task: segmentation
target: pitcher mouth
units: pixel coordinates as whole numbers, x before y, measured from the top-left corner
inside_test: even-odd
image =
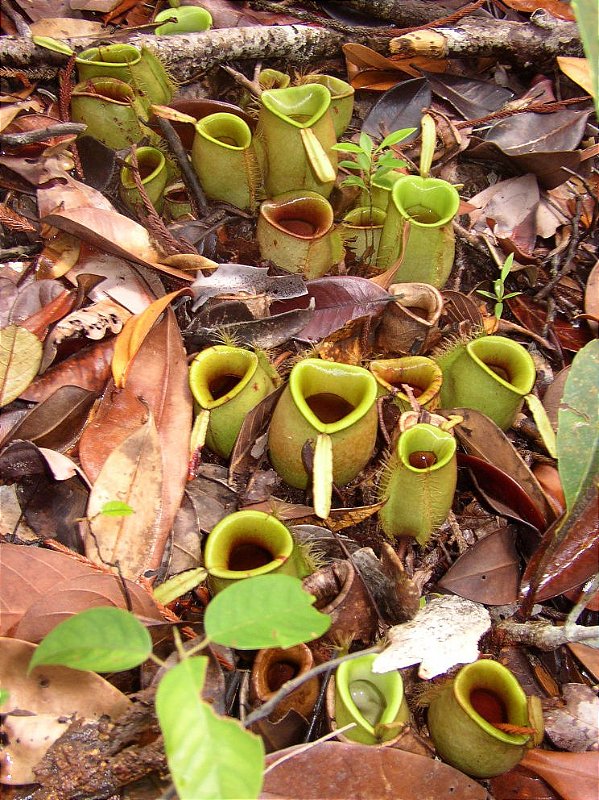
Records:
[[[325,114],[331,103],[331,96],[329,91],[326,87],[319,84],[303,84],[305,85],[279,89],[267,90],[262,93],[261,100],[265,108],[298,129],[309,128],[317,122]]]
[[[377,385],[375,378],[367,371],[360,367],[313,359],[308,359],[298,364],[293,370],[289,379],[289,386],[295,405],[306,421],[316,430],[321,433],[333,434],[344,430],[360,420],[370,409],[376,401]]]
[[[297,197],[270,201],[266,201],[262,204],[260,212],[267,222],[282,232],[302,240],[313,240],[321,237],[329,232],[333,224],[333,212],[326,199],[320,196],[314,197]]]
[[[499,337],[502,350],[498,352],[496,345],[497,337],[484,337],[468,343],[467,350],[473,361],[487,371],[492,373],[494,378],[501,386],[518,395],[524,396],[530,392],[534,384],[535,376],[534,362],[526,350],[513,341]]]
[[[212,142],[228,149],[239,151],[247,149],[251,145],[252,134],[248,125],[240,117],[224,112],[209,115],[198,121],[195,126],[197,133]]]
[[[191,388],[195,399],[202,408],[209,410],[215,409],[224,404],[233,397],[238,395],[250,382],[254,375],[258,366],[258,358],[253,352],[218,345],[201,352],[194,359],[191,365],[189,379]]]
[[[421,178],[413,176],[406,176],[395,181],[392,191],[392,198],[398,211],[402,217],[417,227],[428,228],[438,228],[450,222],[457,213],[460,201],[459,196],[455,188],[444,180],[433,178]]]

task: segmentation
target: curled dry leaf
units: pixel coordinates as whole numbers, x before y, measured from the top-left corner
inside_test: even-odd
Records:
[[[163,479],[160,441],[153,417],[150,413],[146,422],[110,453],[93,485],[88,504],[88,531],[85,537],[85,550],[87,557],[97,563],[120,569],[123,575],[134,580],[140,577],[150,566],[161,559],[164,542],[156,537],[156,525],[159,515]],[[111,500],[123,501],[133,509],[134,513],[128,516],[114,517],[101,514],[104,505]]]
[[[79,282],[80,276],[87,275],[99,276],[104,279],[88,291],[88,295],[92,301],[97,302],[109,297],[134,314],[140,313],[157,298],[165,293],[159,280],[154,278],[154,273],[141,267],[135,267],[123,259],[112,255],[91,250],[82,256],[77,265],[65,277],[74,284]]]
[[[28,440],[42,447],[58,450],[65,449],[73,443],[84,423],[96,396],[94,392],[74,386],[63,386],[28,412],[7,434],[2,441],[3,444],[16,439]]]
[[[450,766],[422,755],[386,747],[373,747],[356,743],[324,742],[315,747],[289,748],[266,756],[265,780],[260,799],[265,800],[336,800],[351,793],[352,800],[422,800],[429,797],[438,800],[488,800],[488,793],[479,783]],[[309,780],[297,779],[302,776],[309,776]]]
[[[48,370],[34,381],[20,394],[20,398],[27,401],[40,402],[47,398],[58,389],[65,386],[76,386],[98,394],[102,392],[110,376],[110,367],[114,344],[114,339],[101,341],[76,353]]]
[[[559,706],[548,710],[544,713],[545,732],[556,747],[572,752],[581,752],[593,750],[599,750],[599,699],[592,688],[583,684],[570,683],[562,685],[562,692],[566,707]]]
[[[4,731],[9,740],[1,758],[3,768],[1,782],[10,785],[28,784],[35,780],[33,769],[54,741],[66,730],[72,716],[94,721],[104,714],[117,718],[126,711],[130,704],[126,696],[97,674],[73,670],[59,666],[39,666],[27,674],[28,665],[36,645],[16,639],[0,639],[0,673],[2,677],[2,687],[10,692],[8,700],[1,710],[7,714],[4,726]],[[20,712],[18,716],[12,716],[13,709]],[[23,717],[21,712],[31,712]]]
[[[2,292],[2,304],[0,308],[0,326],[4,327],[10,324],[18,324],[44,309],[47,305],[64,293],[64,288],[59,281],[47,280],[34,281],[18,288],[9,279],[3,279],[0,285]]]

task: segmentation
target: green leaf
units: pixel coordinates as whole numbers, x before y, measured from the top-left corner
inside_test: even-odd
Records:
[[[556,437],[545,409],[539,398],[532,394],[528,394],[525,398],[529,409],[531,412],[536,425],[547,451],[552,458],[557,458],[556,443]]]
[[[275,647],[288,647],[317,638],[327,631],[331,623],[330,617],[317,611],[313,606],[315,598],[303,590],[301,581],[297,578],[285,575],[264,575],[246,579],[233,583],[214,597],[208,605],[204,618],[205,633],[214,642],[242,650]]]
[[[377,149],[380,150],[390,147],[402,141],[411,135],[416,131],[416,128],[404,128],[390,133],[381,143]]]
[[[483,290],[476,290],[476,294],[477,293],[487,298],[495,300],[496,298],[495,294],[493,294],[487,291]]]
[[[360,170],[360,168],[356,161],[342,160],[344,161],[339,162],[338,166],[353,170]]]
[[[343,143],[338,143],[332,146],[331,149],[336,151],[348,153],[359,154],[363,152],[361,148],[357,145],[353,143],[347,142],[341,142]]]
[[[42,36],[34,36],[31,38],[36,45],[54,52],[60,53],[70,57],[76,52],[68,45],[63,42],[50,37]]]
[[[407,166],[407,162],[405,160],[396,158],[391,152],[386,153],[378,159],[378,166],[380,167],[384,166],[390,169],[401,169]]]
[[[201,690],[204,683],[208,660],[205,656],[186,659],[166,673],[160,682],[156,694],[156,711],[164,739],[165,750],[171,775],[180,800],[238,800],[242,798],[250,800],[259,796],[262,787],[264,759],[264,745],[259,737],[243,729],[240,723],[235,720],[217,716],[209,704],[201,699]]]
[[[15,325],[10,325],[0,331],[0,407],[7,405],[18,397],[29,385],[38,372],[42,356],[42,344],[38,337],[25,328]]]
[[[101,508],[99,513],[105,516],[114,517],[129,516],[135,513],[135,510],[129,505],[123,502],[114,500],[115,501],[107,501]]]
[[[504,283],[512,268],[514,259],[514,254],[510,253],[507,257],[501,269],[500,278]]]
[[[367,189],[365,182],[360,177],[356,176],[349,176],[343,180],[341,186],[358,186],[363,189]]]
[[[164,605],[169,603],[198,586],[207,576],[207,571],[202,568],[196,568],[185,571],[174,576],[160,585],[153,590],[153,596],[158,602]]]
[[[0,706],[2,706],[8,700],[9,696],[9,691],[5,689],[1,688],[0,689]]]
[[[34,653],[29,665],[29,672],[36,666],[44,664],[57,664],[80,670],[89,670],[97,672],[123,671],[139,665],[149,657],[152,649],[152,643],[148,630],[129,612],[115,607],[95,607],[79,613],[63,621],[44,638]]]
[[[359,138],[359,145],[361,150],[365,154],[370,158],[372,152],[374,147],[374,142],[368,134],[361,132]]]
[[[497,319],[501,319],[502,313],[503,313],[504,303],[500,301],[495,304],[494,311],[494,315]]]
[[[356,155],[356,161],[364,173],[369,173],[372,165],[370,158],[365,153],[361,153]]]
[[[599,10],[596,0],[573,0],[572,4],[583,45],[585,55],[588,60],[591,74],[592,86],[596,112],[599,117],[599,39],[597,35],[599,24]]]
[[[578,352],[573,361],[566,381],[558,415],[557,447],[558,461],[558,468],[568,511],[573,508],[578,497],[585,493],[599,472],[599,340],[593,340]]]

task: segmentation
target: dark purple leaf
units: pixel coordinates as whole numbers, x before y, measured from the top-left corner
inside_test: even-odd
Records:
[[[426,78],[416,78],[398,84],[385,92],[374,105],[365,119],[361,131],[377,139],[381,139],[388,134],[396,130],[411,127],[418,129],[412,136],[405,139],[404,143],[409,142],[417,136],[422,115],[422,109],[429,106],[431,102],[431,90]]]
[[[502,87],[490,82],[478,80],[448,73],[442,74],[431,73],[423,71],[434,94],[447,101],[467,120],[483,117],[497,110],[514,97],[515,93],[509,89]]]
[[[362,316],[378,314],[383,311],[385,304],[395,299],[385,291],[368,279],[355,276],[335,276],[321,278],[308,282],[306,286],[308,293],[307,297],[272,303],[271,311],[286,311],[293,308],[306,308],[310,299],[314,299],[315,307],[312,320],[295,336],[299,339],[312,342],[324,338],[345,325],[349,321]]]

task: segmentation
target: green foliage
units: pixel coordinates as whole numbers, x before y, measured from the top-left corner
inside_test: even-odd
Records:
[[[593,340],[578,352],[573,361],[565,386],[558,417],[557,448],[559,472],[568,511],[572,510],[578,498],[585,494],[599,473],[599,340]]]
[[[202,568],[196,568],[185,571],[174,576],[153,590],[153,595],[157,602],[166,605],[179,597],[195,588],[207,578],[207,571]]]
[[[134,509],[126,503],[114,500],[112,501],[108,501],[104,504],[99,513],[104,516],[115,517],[129,516],[135,513]]]
[[[512,268],[514,257],[513,253],[510,253],[505,260],[500,272],[500,277],[493,282],[493,293],[477,289],[477,293],[490,299],[495,300],[494,314],[497,319],[501,319],[505,300],[522,294],[518,291],[505,294],[505,282]]]
[[[31,38],[36,45],[54,52],[70,56],[74,55],[75,53],[71,47],[65,43],[51,37],[41,36],[34,36]]]
[[[599,7],[596,0],[573,0],[572,4],[576,18],[586,57],[589,63],[596,112],[599,117],[599,38],[597,34],[599,27]]]
[[[0,688],[0,706],[2,706],[8,700],[9,696],[9,694],[8,690]]]
[[[107,607],[96,607],[84,611],[65,620],[53,629],[42,641],[34,653],[29,665],[29,672],[38,665],[49,664],[60,665],[80,670],[91,670],[97,672],[109,672],[126,670],[139,665],[149,657],[152,649],[152,642],[148,631],[131,613],[119,608]]]
[[[301,580],[285,575],[263,575],[233,583],[213,598],[207,607],[204,620],[206,634],[209,639],[220,644],[243,650],[276,647],[290,647],[296,644],[313,640],[324,634],[331,624],[330,617],[317,611],[313,606],[315,598],[303,590]]]
[[[205,656],[186,659],[166,673],[159,684],[156,695],[156,711],[163,735],[170,772],[180,800],[236,800],[240,798],[258,798],[261,789],[264,758],[264,750],[261,738],[243,729],[238,721],[217,716],[208,703],[201,699],[201,690],[204,683],[208,660]]]
[[[406,162],[396,158],[391,148],[412,134],[416,130],[412,128],[407,128],[391,132],[377,147],[369,135],[362,132],[359,138],[359,144],[348,142],[342,142],[332,146],[334,150],[354,156],[354,160],[343,160],[339,162],[339,166],[360,174],[346,177],[341,185],[346,186],[357,186],[370,194],[372,183],[378,181],[394,169],[400,169],[407,166]]]

